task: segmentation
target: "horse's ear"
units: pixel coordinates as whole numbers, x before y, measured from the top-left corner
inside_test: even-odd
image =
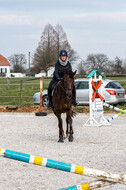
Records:
[[[64,72],[64,74],[68,74],[67,69],[65,69]]]
[[[76,77],[76,74],[77,70],[73,72],[74,77]]]

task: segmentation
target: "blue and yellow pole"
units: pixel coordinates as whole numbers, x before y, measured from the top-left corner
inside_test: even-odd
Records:
[[[91,189],[89,184],[88,183],[84,183],[86,184],[76,185],[66,188],[58,189],[61,190],[90,190]]]
[[[8,158],[17,160],[21,161],[38,165],[43,166],[60,170],[73,173],[87,176],[91,177],[95,177],[100,179],[109,181],[113,182],[117,182],[121,183],[126,184],[126,174],[117,174],[109,173],[99,170],[92,169],[90,168],[86,168],[82,166],[75,165],[57,161],[45,158],[31,155],[14,151],[6,149],[0,148],[0,155],[5,157]]]

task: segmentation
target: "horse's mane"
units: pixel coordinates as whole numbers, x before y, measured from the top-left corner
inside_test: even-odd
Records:
[[[74,73],[70,70],[68,71],[67,72],[67,73],[70,77],[71,78],[73,79],[74,77]]]

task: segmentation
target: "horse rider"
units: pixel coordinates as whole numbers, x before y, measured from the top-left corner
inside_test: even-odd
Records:
[[[55,69],[53,75],[53,77],[48,87],[48,97],[49,101],[46,106],[48,108],[52,107],[52,91],[55,85],[60,81],[61,81],[64,75],[64,72],[65,68],[68,72],[73,70],[72,69],[72,68],[70,63],[68,59],[68,55],[66,50],[61,50],[59,54],[59,58],[56,63],[55,65]],[[77,105],[76,100],[76,92],[75,85],[72,92],[72,102],[71,102],[73,106],[76,106]]]

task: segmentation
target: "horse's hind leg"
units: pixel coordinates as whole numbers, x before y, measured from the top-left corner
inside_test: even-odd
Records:
[[[70,109],[67,113],[67,119],[66,117],[67,126],[66,135],[67,137],[69,133],[69,138],[68,138],[71,143],[73,140],[73,133],[72,120],[72,115],[71,117],[72,113]]]
[[[59,129],[59,138],[58,142],[64,142],[63,139],[64,132],[63,129],[62,121],[61,114],[57,113],[59,114],[56,114],[56,115],[58,119],[59,124],[58,122]]]

